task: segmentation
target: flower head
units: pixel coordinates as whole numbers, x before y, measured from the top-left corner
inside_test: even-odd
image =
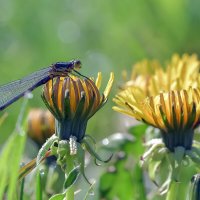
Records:
[[[189,56],[186,54],[181,57],[177,55],[174,55],[171,60],[166,69],[161,68],[161,65],[157,64],[154,62],[143,62],[137,65],[135,69],[132,73],[136,75],[131,76],[137,80],[137,78],[142,76],[141,80],[146,80],[145,85],[137,83],[132,80],[132,84],[126,86],[123,90],[118,93],[114,99],[114,102],[119,106],[115,106],[112,108],[116,111],[126,114],[155,127],[160,129],[166,146],[172,151],[178,146],[182,146],[187,149],[191,149],[194,129],[200,121],[200,93],[198,88],[199,82],[199,74],[200,66],[196,55]],[[138,66],[145,69],[143,71]],[[153,66],[157,66],[152,70],[151,70]],[[142,71],[141,75],[137,74]],[[148,72],[147,68],[151,69]]]
[[[159,70],[154,76],[152,81],[155,89],[155,93],[154,94],[164,91],[166,92],[172,90],[178,90],[187,89],[190,87],[196,88],[199,84],[199,75],[198,75],[200,68],[199,60],[195,54],[190,56],[186,54],[184,54],[181,58],[179,55],[175,54],[176,55],[173,55],[171,60],[167,65],[166,70]]]
[[[187,149],[191,148],[193,136],[193,131],[195,127],[199,124],[200,120],[200,89],[195,89],[189,88],[188,90],[172,91],[165,93],[161,93],[153,97],[148,97],[140,101],[139,102],[139,98],[132,96],[132,90],[130,89],[123,91],[117,95],[114,101],[121,107],[114,107],[113,109],[120,112],[125,113],[137,119],[155,127],[160,129],[165,143],[168,148],[173,151],[175,147],[179,146],[183,146]]]
[[[141,89],[147,97],[148,94],[149,96],[149,81],[151,81],[151,76],[155,74],[155,72],[161,69],[163,69],[162,68],[159,62],[155,60],[150,61],[145,59],[145,60],[142,61],[137,63],[134,65],[131,73],[130,80],[128,80],[127,73],[125,70],[123,74],[123,79],[125,80],[125,84],[122,87],[122,89],[124,89],[128,87],[137,87]]]
[[[153,96],[157,95],[161,92],[167,92],[171,90],[176,90],[187,89],[190,87],[198,87],[200,80],[199,74],[200,66],[198,58],[195,54],[190,56],[188,54],[184,54],[181,58],[178,54],[174,54],[171,59],[169,63],[163,66],[156,60],[152,61],[144,60],[141,62],[134,64],[130,79],[126,82],[122,88],[126,88],[131,87],[140,89],[145,96]]]
[[[36,109],[31,109],[28,115],[28,123],[27,132],[29,137],[33,140],[40,146],[44,143],[45,143],[47,139],[53,135],[55,131],[55,127],[54,122],[55,120],[53,116],[48,110]]]
[[[56,78],[52,81],[50,81],[44,86],[43,99],[45,103],[57,120],[58,124],[57,125],[57,132],[60,138],[69,140],[70,136],[75,136],[79,143],[83,138],[85,134],[86,126],[89,119],[103,106],[107,100],[108,95],[112,86],[113,78],[113,74],[111,74],[110,79],[106,88],[101,96],[99,89],[101,85],[101,73],[99,73],[97,78],[96,83],[91,79],[82,79],[76,76],[70,75],[66,77],[60,77]]]

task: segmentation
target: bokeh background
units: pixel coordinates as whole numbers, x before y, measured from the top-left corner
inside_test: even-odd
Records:
[[[88,128],[87,132],[93,135],[97,140],[123,128],[116,125],[119,119],[119,115],[113,112],[111,108],[113,104],[111,100],[121,81],[121,71],[124,69],[130,70],[132,66],[135,62],[144,58],[155,58],[164,61],[170,59],[171,55],[175,52],[182,54],[183,52],[199,54],[200,50],[199,40],[200,30],[200,14],[199,10],[200,4],[199,0],[179,0],[175,1],[169,0],[152,0],[148,1],[144,0],[105,1],[77,0],[43,0],[39,1],[27,0],[0,0],[0,84],[2,84],[21,78],[54,62],[63,61],[79,58],[83,64],[81,71],[84,75],[96,77],[98,71],[103,72],[103,85],[105,86],[111,71],[115,72],[115,84],[108,104],[91,119]],[[5,122],[1,127],[1,132],[0,143],[3,143],[14,128],[21,104],[21,100],[12,105],[6,110],[9,114]],[[42,88],[38,88],[34,93],[34,98],[30,100],[29,108],[34,107],[44,106],[40,96]]]

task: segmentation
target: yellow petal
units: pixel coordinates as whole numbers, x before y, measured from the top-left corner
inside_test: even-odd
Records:
[[[106,87],[103,93],[105,97],[106,98],[107,98],[109,94],[113,84],[114,78],[114,74],[112,71],[110,74],[110,78]]]
[[[96,82],[95,84],[98,89],[100,89],[102,79],[102,75],[101,72],[98,72]]]

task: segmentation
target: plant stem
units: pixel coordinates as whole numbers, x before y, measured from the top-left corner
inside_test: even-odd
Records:
[[[173,181],[172,181],[170,185],[169,191],[167,193],[166,200],[179,200],[180,198],[180,193],[179,195],[180,191],[179,189],[180,183],[181,182]]]
[[[182,165],[182,161],[177,165],[179,166],[174,166],[176,165],[175,162],[173,162],[171,163],[172,169],[172,177],[171,177],[172,179],[170,184],[169,189],[166,196],[166,200],[179,200],[180,198],[180,192],[179,188],[181,183],[180,182],[180,176]]]
[[[20,194],[20,198],[18,199],[23,200],[24,194],[24,186],[25,178],[23,178],[21,182]]]
[[[67,177],[69,173],[73,170],[74,167],[73,156],[69,155],[66,156],[68,156],[67,159],[65,174],[66,178]],[[74,186],[73,184],[67,189],[66,194],[66,200],[74,200],[74,189],[75,191]]]

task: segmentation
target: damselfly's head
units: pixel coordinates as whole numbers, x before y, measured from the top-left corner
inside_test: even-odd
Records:
[[[73,68],[76,69],[80,69],[81,67],[81,61],[79,60],[75,60],[71,61],[73,62]]]

